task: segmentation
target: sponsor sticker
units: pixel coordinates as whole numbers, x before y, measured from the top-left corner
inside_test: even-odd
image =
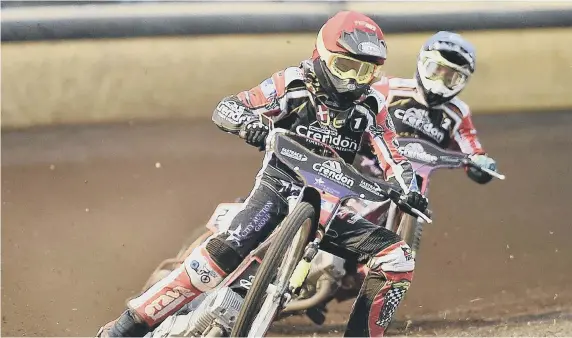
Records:
[[[372,183],[365,181],[361,180],[363,181],[360,181],[359,187],[363,188],[363,189],[368,191],[378,196],[383,197],[383,196],[381,193],[382,189],[378,184],[374,182]]]
[[[456,163],[460,162],[459,159],[453,156],[447,155],[442,155],[438,158],[443,162],[452,163]]]
[[[254,216],[247,225],[243,227],[243,224],[239,224],[237,228],[233,231],[229,231],[230,235],[225,239],[233,242],[238,246],[242,246],[242,240],[248,238],[252,233],[260,231],[263,227],[267,224],[271,217],[271,209],[274,203],[268,200],[264,205]]]
[[[357,20],[353,23],[357,26],[362,26],[367,28],[373,31],[375,31],[377,30],[375,26],[369,23],[362,20]]]
[[[209,268],[206,263],[201,266],[200,262],[196,260],[192,260],[190,263],[190,268],[196,272],[200,277],[201,282],[207,284],[211,281],[211,278],[215,278],[219,275],[214,271]]]
[[[399,119],[405,124],[423,133],[438,142],[442,142],[445,137],[445,133],[442,129],[437,126],[435,126],[429,117],[429,113],[428,110],[412,107],[405,110],[401,109],[396,109],[393,113],[394,116]]]
[[[366,54],[379,57],[385,57],[385,54],[381,47],[372,42],[368,41],[367,42],[363,42],[359,44],[358,45],[358,50]]]
[[[218,115],[222,118],[230,122],[235,124],[239,124],[244,123],[248,119],[249,115],[245,114],[245,108],[235,102],[229,101],[222,101],[217,107]]]
[[[171,303],[175,302],[180,303],[184,300],[180,298],[188,299],[196,295],[195,293],[189,289],[185,288],[181,286],[176,286],[171,289],[166,291],[166,292],[146,306],[144,310],[146,315],[153,319],[157,319],[163,316],[167,313],[168,307]]]
[[[373,124],[368,127],[368,132],[374,137],[381,137],[383,134],[383,129],[378,126],[374,124]]]
[[[328,160],[322,163],[317,163],[313,164],[312,168],[320,175],[329,179],[330,180],[340,184],[349,188],[353,187],[354,183],[354,179],[346,175],[342,171],[341,166],[339,162],[331,160]]]
[[[437,162],[438,158],[437,156],[427,153],[423,148],[422,144],[415,142],[406,145],[398,147],[398,152],[407,158],[411,160],[416,160],[424,162],[433,164]]]
[[[286,148],[282,148],[280,152],[280,154],[290,158],[294,159],[298,161],[304,162],[308,159],[306,155],[302,154],[299,153],[293,150]]]
[[[272,79],[273,78],[268,78],[260,84],[260,87],[263,94],[266,99],[274,98],[277,95],[276,88]]]
[[[358,147],[358,142],[353,139],[338,134],[335,130],[319,128],[311,126],[300,125],[296,127],[296,133],[329,145],[334,149],[338,151],[357,151]]]

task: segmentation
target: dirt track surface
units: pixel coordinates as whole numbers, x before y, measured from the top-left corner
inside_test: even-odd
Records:
[[[100,325],[112,319],[123,310],[125,299],[136,294],[149,274],[162,259],[176,253],[184,240],[207,220],[217,203],[247,194],[259,165],[260,153],[206,121],[202,123],[168,122],[151,125],[124,125],[56,128],[2,134],[2,336],[92,336]],[[473,183],[461,172],[440,172],[435,175],[430,196],[435,222],[425,231],[413,286],[398,314],[392,334],[455,335],[572,335],[569,312],[572,307],[572,247],[569,243],[572,236],[570,200],[567,192],[572,191],[571,139],[572,114],[552,114],[477,116],[475,120],[485,147],[497,160],[508,180],[480,186]],[[326,326],[331,335],[342,329],[350,303],[332,303]],[[297,326],[285,326],[289,332],[304,335],[316,330],[303,319]],[[276,323],[277,332],[284,331],[285,324]]]

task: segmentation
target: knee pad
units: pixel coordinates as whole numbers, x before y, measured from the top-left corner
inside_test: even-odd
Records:
[[[204,292],[212,289],[218,285],[224,278],[227,274],[215,261],[204,246],[201,245],[194,250],[185,260],[183,264],[193,286],[197,288],[199,291]]]
[[[228,242],[222,238],[227,237],[227,232],[219,236],[211,238],[207,243],[205,249],[206,253],[213,262],[217,266],[227,275],[234,271],[242,261],[243,257]]]
[[[409,272],[414,270],[415,266],[415,262],[410,247],[403,241],[399,241],[383,250],[370,259],[367,265],[372,271],[379,272]]]
[[[162,321],[168,316],[174,313],[204,292],[210,290],[218,285],[228,273],[217,264],[217,262],[240,262],[240,258],[229,259],[231,249],[219,248],[218,242],[211,243],[216,237],[208,241],[206,247],[204,244],[194,249],[182,264],[139,296],[129,301],[128,306],[134,314],[151,327]],[[209,253],[209,247],[211,252],[218,253],[217,257]]]

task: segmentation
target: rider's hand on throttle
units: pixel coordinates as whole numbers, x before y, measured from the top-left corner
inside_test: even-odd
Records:
[[[264,148],[265,144],[266,137],[268,136],[269,130],[268,126],[264,125],[260,120],[256,119],[252,119],[244,124],[241,129],[240,135],[244,138],[247,143],[256,147],[262,150]]]
[[[409,193],[404,196],[406,197],[405,201],[409,206],[420,211],[420,212],[424,212],[427,208],[428,204],[428,199],[420,193],[416,191],[410,191]]]
[[[486,155],[480,154],[476,154],[469,156],[472,162],[481,167],[494,171],[498,168],[496,166],[496,162],[491,158]],[[480,170],[478,168],[468,167],[467,169],[467,173],[470,178],[476,182],[482,184],[489,182],[493,177],[487,173]]]

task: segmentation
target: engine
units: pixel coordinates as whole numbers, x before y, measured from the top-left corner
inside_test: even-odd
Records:
[[[230,332],[237,318],[243,299],[239,294],[227,287],[224,287],[214,292],[209,293],[199,305],[193,310],[185,314],[182,313],[168,318],[158,327],[153,332],[150,336],[155,337],[200,337],[205,335],[212,329],[219,330],[220,333],[226,332]]]

